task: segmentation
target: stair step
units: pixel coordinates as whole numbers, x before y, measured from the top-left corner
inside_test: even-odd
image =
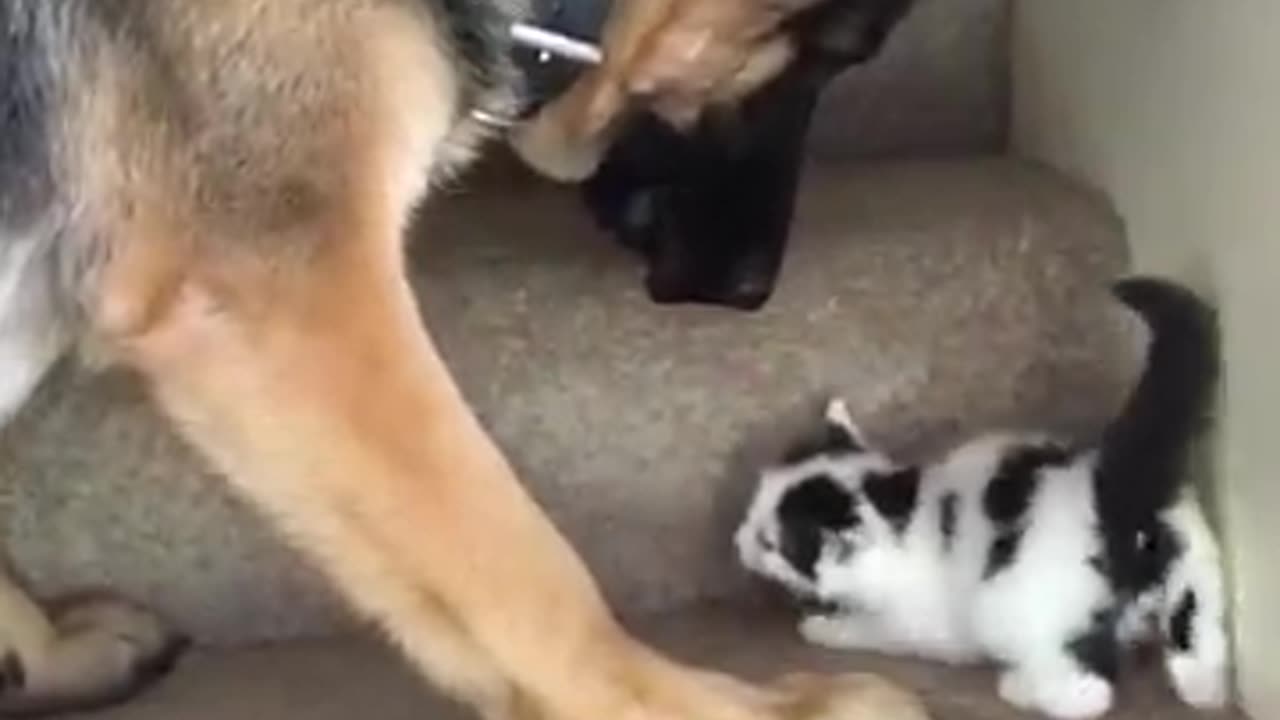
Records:
[[[463,720],[470,716],[432,693],[380,644],[361,640],[335,640],[322,642],[302,642],[199,654],[186,660],[171,678],[134,702],[114,710],[81,716],[86,720],[346,720],[354,718],[385,720]],[[786,619],[775,612],[729,606],[703,606],[650,618],[637,624],[639,634],[680,658],[761,680],[797,670],[877,672],[923,695],[934,720],[1032,720],[999,701],[994,695],[995,675],[988,669],[964,668],[856,654],[837,654],[802,645]],[[1119,690],[1117,710],[1108,720],[1243,720],[1236,711],[1212,715],[1196,713],[1177,702],[1153,667],[1125,678]]]
[[[870,434],[906,456],[944,445],[977,428],[1031,424],[1075,434],[1092,432],[1110,415],[1137,365],[1132,319],[1112,302],[1102,286],[1126,265],[1121,233],[1103,206],[1051,174],[1007,159],[891,163],[848,169],[814,169],[804,192],[796,238],[777,296],[762,314],[651,306],[640,286],[638,262],[588,228],[570,196],[549,189],[445,197],[426,213],[414,261],[428,321],[468,395],[540,500],[598,573],[613,601],[625,612],[651,612],[743,590],[728,540],[751,487],[750,467],[771,459],[816,417],[820,397],[834,389],[845,393]],[[350,625],[327,588],[177,442],[128,378],[116,375],[91,378],[64,369],[0,442],[0,476],[9,546],[19,567],[48,595],[93,584],[116,587],[157,605],[203,641],[228,643],[329,633]]]

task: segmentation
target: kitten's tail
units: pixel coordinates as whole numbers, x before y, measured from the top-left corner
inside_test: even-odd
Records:
[[[1142,317],[1152,332],[1144,371],[1121,413],[1104,432],[1095,476],[1100,518],[1109,538],[1129,548],[1110,547],[1111,560],[1123,564],[1140,560],[1129,551],[1137,532],[1146,528],[1151,516],[1175,503],[1184,484],[1191,447],[1208,420],[1216,393],[1220,364],[1217,312],[1192,291],[1178,284],[1155,278],[1137,277],[1120,281],[1113,289],[1118,299]]]

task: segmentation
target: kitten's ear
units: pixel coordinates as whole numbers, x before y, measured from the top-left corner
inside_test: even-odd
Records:
[[[825,428],[828,444],[834,448],[855,452],[868,450],[869,446],[859,428],[854,423],[846,401],[842,398],[836,397],[829,401],[824,414]]]
[[[870,448],[864,441],[861,432],[854,424],[846,404],[842,399],[837,398],[829,402],[825,411],[823,427],[820,433],[805,438],[791,447],[784,455],[784,462],[788,464],[800,463],[815,457],[824,455],[833,456],[855,454],[867,452]]]

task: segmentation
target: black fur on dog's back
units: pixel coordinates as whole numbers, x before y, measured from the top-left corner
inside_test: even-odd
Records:
[[[19,231],[36,217],[49,203],[53,193],[51,126],[53,84],[51,58],[48,46],[48,34],[41,26],[50,20],[48,8],[28,2],[7,2],[0,2],[0,230]]]
[[[1098,510],[1106,538],[1106,561],[1123,590],[1136,591],[1151,582],[1144,569],[1150,565],[1140,539],[1160,537],[1157,514],[1173,505],[1184,488],[1190,458],[1196,438],[1206,427],[1215,397],[1220,370],[1219,332],[1215,310],[1189,289],[1162,279],[1139,277],[1120,281],[1113,290],[1117,298],[1144,319],[1151,333],[1145,368],[1122,411],[1104,432],[1095,476]]]

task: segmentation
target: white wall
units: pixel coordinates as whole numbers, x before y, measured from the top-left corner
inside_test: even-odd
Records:
[[[1174,273],[1215,296],[1222,304],[1228,369],[1221,429],[1215,460],[1218,497],[1225,515],[1234,574],[1241,689],[1256,720],[1280,719],[1280,362],[1280,117],[1280,0],[1017,0],[1015,27],[1015,141],[1019,150],[1062,168],[1108,192],[1128,225],[1140,269]]]

